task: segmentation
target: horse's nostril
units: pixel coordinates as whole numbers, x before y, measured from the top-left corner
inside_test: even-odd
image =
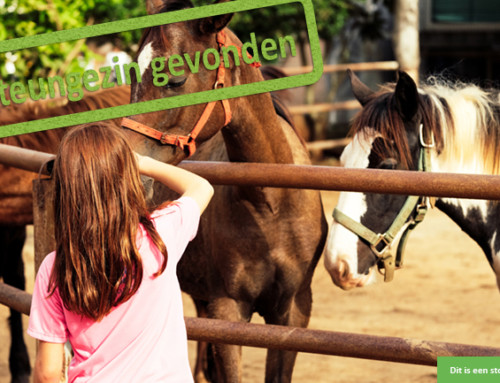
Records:
[[[347,280],[349,277],[350,273],[350,269],[348,264],[345,260],[341,260],[339,266],[339,271],[340,279],[343,280]]]
[[[362,287],[369,283],[373,278],[373,272],[370,270],[363,274],[358,274],[356,271],[356,265],[350,265],[347,258],[337,255],[336,257],[325,262],[326,267],[334,284],[344,290],[350,290],[356,287]]]

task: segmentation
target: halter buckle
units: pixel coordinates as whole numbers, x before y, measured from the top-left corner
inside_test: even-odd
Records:
[[[379,273],[384,276],[384,282],[389,282],[393,280],[395,268],[394,260],[393,256],[390,254],[378,260],[380,261],[377,264],[377,268]],[[381,271],[384,270],[383,272]]]
[[[425,148],[434,148],[435,146],[434,136],[431,133],[431,143],[427,144],[424,140],[423,133],[423,124],[420,124],[419,127],[419,138],[421,146]]]
[[[217,89],[222,88],[224,87],[224,83],[220,83],[219,80],[216,80],[215,84],[214,85],[213,89]]]
[[[196,149],[196,144],[195,140],[191,135],[191,134],[186,135],[188,136],[182,136],[183,140],[184,139],[182,143],[180,144],[183,146],[178,146],[183,150],[185,150],[187,146],[187,155],[190,156],[195,153]]]
[[[383,260],[384,259],[384,255],[386,251],[390,249],[392,241],[386,238],[385,234],[378,234],[376,241],[374,243],[370,245],[371,249],[379,259]],[[382,243],[383,241],[383,246],[381,250],[378,249],[377,246]]]
[[[162,134],[159,141],[160,141],[160,143],[164,145],[168,144],[168,140],[167,139],[168,135],[165,131],[165,133],[162,133]]]
[[[422,222],[427,212],[428,208],[428,197],[424,197],[421,201],[416,207],[415,212],[415,214],[413,218],[413,222],[416,224]]]

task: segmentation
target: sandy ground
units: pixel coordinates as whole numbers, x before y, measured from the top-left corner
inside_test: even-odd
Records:
[[[333,285],[321,262],[317,268],[313,284],[314,305],[310,328],[317,329],[460,343],[500,347],[500,297],[494,276],[481,250],[450,220],[437,210],[432,210],[418,229],[414,232],[407,247],[405,269],[396,272],[395,279],[392,283],[381,283],[346,293]],[[367,383],[436,382],[436,368],[340,357],[305,354],[298,354],[293,382],[363,382]],[[243,348],[244,382],[262,382],[264,374],[265,349]],[[7,361],[9,340],[7,328],[8,309],[0,307],[0,383],[10,383]],[[32,292],[33,276],[33,243],[29,241],[24,252],[28,282],[28,291]],[[328,220],[336,202],[337,192],[324,192],[324,199]],[[188,317],[194,315],[194,310],[189,298],[185,298],[185,312]],[[26,336],[32,359],[35,346],[33,340]],[[191,356],[194,356],[194,342],[190,342]],[[261,318],[255,317],[253,322],[262,323]]]

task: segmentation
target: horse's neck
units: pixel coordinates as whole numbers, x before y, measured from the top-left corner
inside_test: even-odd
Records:
[[[235,162],[294,163],[291,146],[285,129],[289,129],[275,112],[270,96],[266,94],[256,96],[238,99],[234,101],[233,118],[231,124],[223,130],[223,136],[226,144],[229,160]]]
[[[440,198],[436,200],[436,207],[442,211],[447,215],[467,234],[480,246],[486,255],[491,265],[492,263],[492,257],[500,252],[500,236],[497,230],[500,225],[500,205],[496,202],[481,200],[475,200],[448,198]]]
[[[453,135],[453,139],[444,141],[446,146],[440,156],[435,155],[432,164],[433,171],[440,172],[479,174],[498,174],[498,158],[500,151],[499,145],[500,135],[498,131],[500,127],[499,107],[491,104],[491,99],[486,103],[484,94],[483,97],[472,98],[479,104],[481,99],[483,108],[478,110],[476,104],[462,103],[459,108],[455,106],[453,110],[455,124]],[[500,226],[500,204],[495,201],[476,200],[447,198],[441,198],[436,201],[436,206],[446,214],[481,247],[491,265],[497,274],[497,280],[500,287],[500,234],[498,230]],[[479,132],[470,129],[480,129]]]
[[[222,130],[222,134],[226,148],[228,160],[232,162],[286,163],[306,163],[307,153],[290,125],[286,123],[276,113],[269,94],[262,94],[243,98],[235,99],[232,106],[233,117],[230,125]],[[259,187],[236,187],[233,192],[228,194],[230,198],[248,201],[262,214],[274,214],[280,210],[280,205],[287,200],[285,194],[289,193],[286,189]]]
[[[436,207],[442,211],[447,215],[467,234],[482,248],[491,264],[492,260],[492,255],[500,251],[500,243],[497,245],[493,243],[495,232],[500,226],[500,205],[493,201],[449,198],[436,198]],[[479,158],[475,161],[462,161],[456,160],[450,161],[450,159],[433,153],[431,162],[432,172],[441,172],[479,174],[484,173]],[[498,236],[498,241],[500,241],[500,235]]]

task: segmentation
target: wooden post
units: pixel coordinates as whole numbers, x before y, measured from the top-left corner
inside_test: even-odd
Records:
[[[33,181],[33,209],[34,231],[34,247],[35,269],[35,276],[41,263],[47,254],[55,250],[54,227],[54,206],[53,201],[54,183],[52,178],[38,178]],[[63,353],[63,359],[62,374],[60,383],[66,383],[68,380],[68,371],[70,362],[72,358],[72,351],[69,342],[66,342]]]
[[[395,54],[401,70],[407,72],[418,84],[418,78],[420,63],[419,28],[419,4],[418,0],[396,0],[395,7],[395,20],[393,40]]]
[[[48,178],[44,178],[42,179],[35,179],[33,182],[33,208],[34,230],[34,245],[35,267],[35,274],[46,255],[55,250],[54,229],[54,223],[53,216],[54,212],[53,199],[53,180]]]

